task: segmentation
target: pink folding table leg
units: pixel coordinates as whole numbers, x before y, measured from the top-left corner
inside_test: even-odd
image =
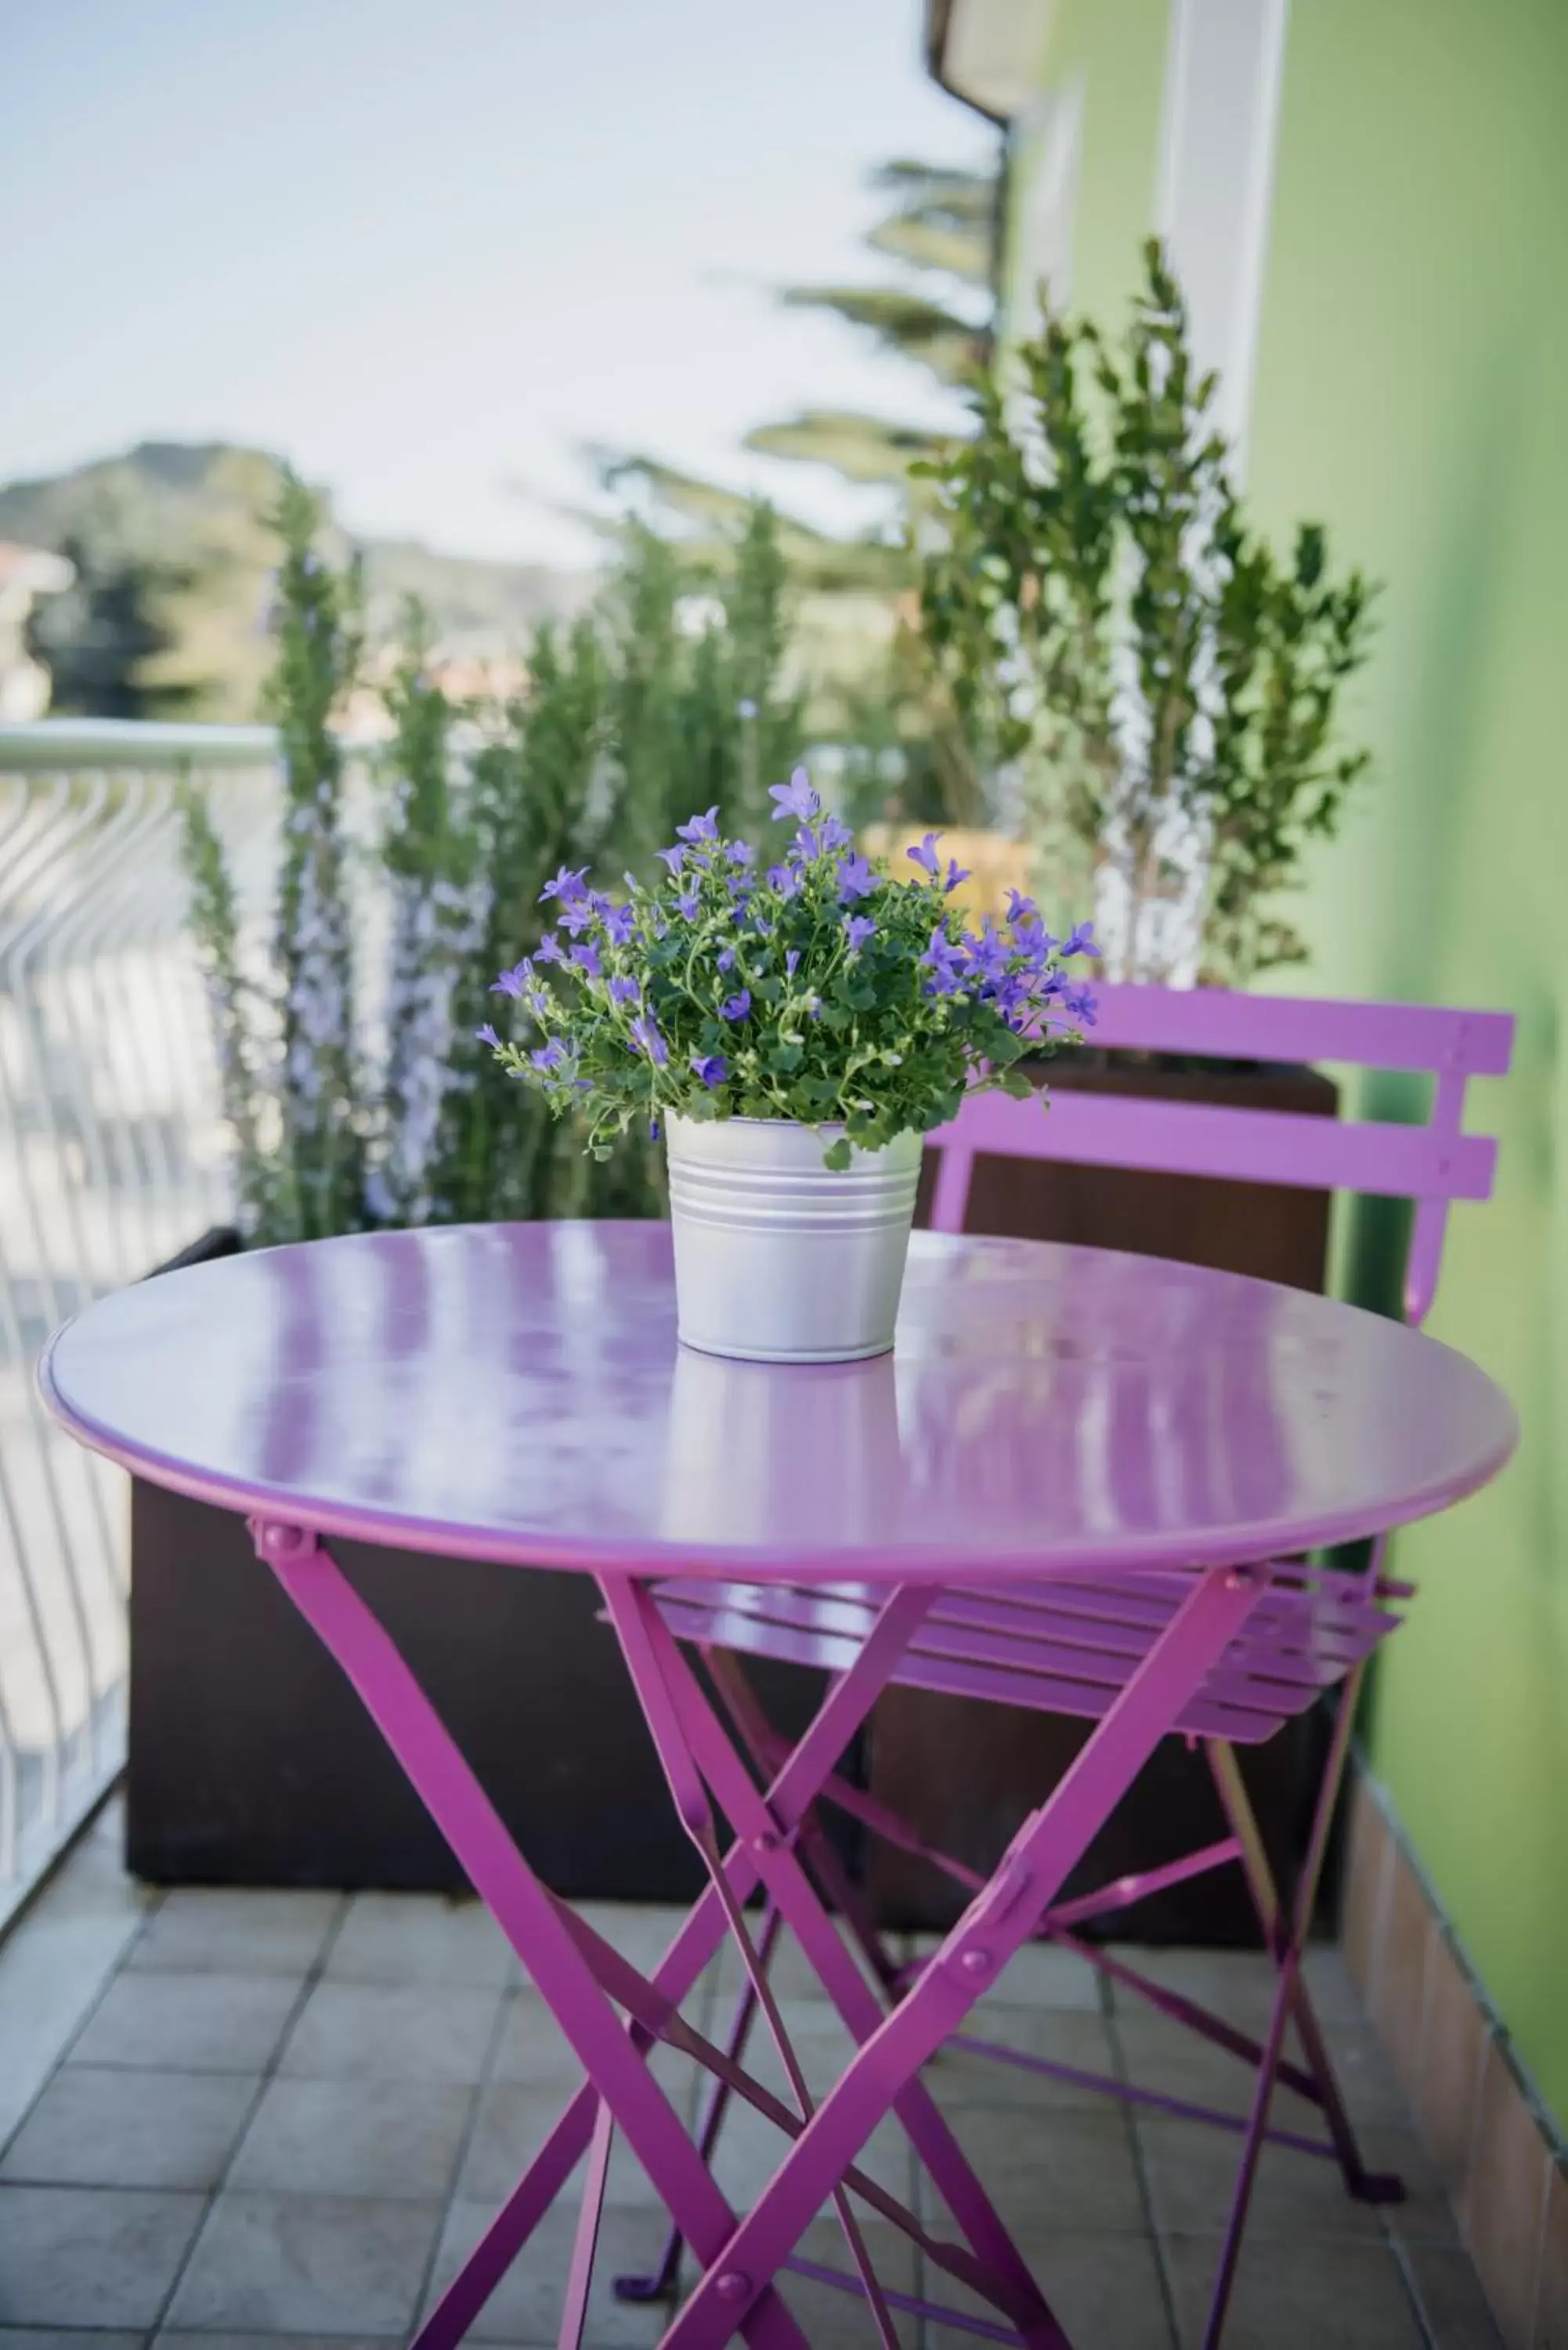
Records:
[[[472,2323],[587,2149],[599,2104],[591,2084],[575,2095],[417,2337],[413,2350],[451,2350]],[[930,1594],[906,1589],[890,1593],[853,1665],[835,1682],[808,1729],[768,1787],[767,1803],[782,1824],[798,1822],[862,1722],[930,1605]],[[656,1970],[652,1987],[673,2005],[683,2000],[723,1939],[726,1921],[715,1887],[710,1887],[697,1903]],[[737,1899],[745,1900],[755,1886],[758,1874],[746,1849],[737,1844],[726,1856],[725,1869]],[[593,1939],[578,1920],[575,1928],[584,1947]],[[632,2031],[633,2045],[646,2045],[650,2035]]]
[[[525,1966],[589,2077],[699,2256],[711,2262],[720,2256],[736,2220],[648,2065],[605,1996],[549,1894],[537,1883],[393,1641],[313,1534],[300,1527],[257,1520],[252,1525],[258,1553],[344,1669],[475,1887]],[[780,2297],[770,2289],[760,2304],[743,2314],[756,2350],[809,2350],[805,2335]]]
[[[1351,2192],[1366,2201],[1392,2201],[1403,2198],[1402,2181],[1367,2173],[1338,2093],[1300,1971],[1355,1711],[1355,1686],[1343,1693],[1306,1851],[1289,1914],[1279,1902],[1231,1749],[1220,1745],[1210,1758],[1221,1797],[1248,1853],[1248,1877],[1279,1975],[1226,2232],[1215,2274],[1202,2350],[1218,2350],[1231,2293],[1288,2020],[1295,2010],[1299,2027],[1304,2018],[1303,2044],[1312,2062],[1315,2047],[1324,2067],[1320,2079],[1324,2106]]]
[[[683,2240],[678,2230],[670,2229],[659,2263],[651,2272],[620,2276],[614,2281],[617,2298],[630,2302],[645,2302],[667,2299],[675,2287]],[[705,2164],[711,2168],[732,2092],[723,2079],[716,2077],[711,2084],[698,2139],[699,2151]],[[748,1976],[744,1981],[724,2054],[738,2064],[743,2058],[758,2006],[756,1989]],[[758,1960],[765,1972],[770,1966],[783,1921],[776,1907],[769,1903],[758,1943]]]
[[[758,1794],[645,1587],[604,1581],[607,1607],[651,1726],[662,1747],[685,1746],[688,1770],[706,1776],[742,1844],[750,1848],[764,1882],[853,2035],[861,2042],[878,2028],[882,2011],[824,1908],[792,1847],[793,1825]],[[966,2280],[1010,2310],[1033,2350],[1063,2350],[1065,2338],[925,2085],[911,2078],[889,2100],[982,2266]],[[827,2179],[819,2201],[830,2196],[837,2179]]]
[[[742,2311],[779,2272],[826,2193],[882,2117],[1035,1927],[1064,1879],[1266,1590],[1267,1571],[1211,1571],[1196,1586],[1098,1724],[1049,1800],[1022,1828],[985,1893],[976,1898],[902,2002],[863,2043],[793,2145],[758,2202],[699,2284],[665,2335],[660,2350],[716,2350],[732,2337]]]

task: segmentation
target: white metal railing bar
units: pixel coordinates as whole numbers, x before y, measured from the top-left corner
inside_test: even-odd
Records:
[[[266,892],[280,807],[275,730],[265,726],[150,725],[103,721],[49,720],[0,727],[0,1927],[118,1771],[123,1756],[127,1540],[125,1481],[59,1437],[36,1399],[32,1367],[46,1331],[101,1291],[143,1274],[231,1211],[205,997],[187,936],[176,786],[183,775],[205,794],[253,913]]]

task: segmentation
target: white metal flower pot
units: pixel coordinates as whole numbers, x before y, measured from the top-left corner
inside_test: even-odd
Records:
[[[876,1151],[855,1150],[849,1169],[836,1173],[824,1166],[825,1151],[842,1129],[745,1118],[703,1121],[671,1116],[667,1131],[680,1338],[702,1352],[749,1360],[808,1363],[857,1360],[891,1349],[921,1160],[921,1137],[910,1132]]]

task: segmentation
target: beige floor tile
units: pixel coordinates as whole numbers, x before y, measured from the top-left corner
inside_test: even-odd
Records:
[[[219,2197],[202,2229],[168,2315],[171,2330],[384,2334],[410,2326],[441,2216],[439,2203],[230,2191]]]
[[[1172,2337],[1153,2246],[1137,2235],[1079,2230],[1069,2234],[1032,2236],[1026,2248],[1031,2267],[1050,2307],[1081,2350],[1171,2350]],[[942,2305],[998,2320],[995,2310],[927,2262],[922,2294]],[[961,2350],[976,2338],[955,2327],[928,2321],[926,2350]]]
[[[298,1985],[289,1978],[275,1975],[173,1970],[121,1973],[113,1982],[71,2051],[72,2061],[85,2064],[133,2066],[161,2070],[255,2072],[265,2068],[275,2054],[298,1996]]]
[[[246,1888],[179,1887],[166,1894],[130,1951],[126,1962],[130,1970],[164,1969],[304,1976],[319,1957],[342,1907],[342,1897],[329,1892],[254,1890]]]
[[[1024,2242],[1077,2229],[1141,2232],[1146,2222],[1130,2131],[1119,2113],[1042,2111],[1025,2120],[1014,2112],[961,2107],[949,2116],[956,2137],[1005,2223]],[[923,2209],[936,2219],[947,2217],[940,2198],[922,2172],[919,2182]]]
[[[1140,2114],[1135,2122],[1157,2228],[1177,2235],[1220,2232],[1227,2226],[1241,2149],[1241,2137],[1197,2123]],[[1380,2209],[1359,2202],[1346,2195],[1337,2164],[1288,2148],[1266,2145],[1260,2158],[1248,2217],[1248,2238],[1272,2243],[1302,2235],[1331,2240],[1379,2238],[1382,2232]]]
[[[526,1985],[508,2000],[492,2068],[496,2079],[514,2081],[536,2091],[553,2090],[564,2103],[586,2080],[585,2069],[543,1999]],[[701,2071],[696,2060],[683,2051],[661,2043],[654,2049],[649,2061],[655,2076],[684,2114],[690,2111],[694,2087]]]
[[[562,2208],[550,2211],[475,2321],[469,2335],[471,2341],[544,2345],[556,2344],[576,2224],[576,2211]],[[655,2265],[662,2250],[666,2224],[661,2214],[650,2210],[606,2210],[601,2227],[587,2338],[595,2350],[651,2350],[670,2321],[667,2303],[625,2303],[615,2300],[612,2280],[620,2273],[644,2273]],[[454,2204],[441,2240],[426,2314],[494,2216],[489,2205],[464,2201]]]
[[[924,2070],[924,2081],[944,2110],[968,2105],[1005,2108],[1023,2114],[1038,2108],[1108,2110],[1106,2093],[1085,2083],[1032,2072],[951,2043]],[[969,2021],[964,2032],[1006,2048],[1068,2067],[1075,2073],[1115,2078],[1115,2063],[1107,2025],[1099,2016],[1066,2009],[993,2008]]]
[[[712,2162],[713,2175],[734,2210],[746,2210],[753,2207],[786,2157],[790,2141],[770,2120],[749,2106],[735,2106],[726,2118]],[[908,2136],[896,2118],[880,2123],[856,2158],[854,2167],[909,2205],[914,2194],[914,2162]]]
[[[1407,2254],[1407,2263],[1422,2314],[1437,2350],[1503,2350],[1502,2339],[1468,2254],[1461,2251],[1416,2245]],[[1541,2350],[1554,2350],[1549,2337]]]
[[[812,2350],[865,2350],[877,2340],[874,2321],[864,2300],[837,2287],[792,2273],[780,2281],[783,2297],[801,2324]],[[912,2296],[917,2293],[918,2258],[914,2247],[898,2230],[857,2212],[863,2243],[873,2271],[883,2290]],[[856,2273],[853,2257],[836,2218],[815,2220],[796,2248],[796,2257],[845,2276]],[[890,2308],[898,2339],[913,2350],[919,2338],[919,2320],[913,2314]]]
[[[1399,2264],[1390,2248],[1379,2242],[1337,2244],[1329,2255],[1321,2242],[1251,2242],[1245,2248],[1224,2332],[1224,2350],[1428,2350]],[[1175,2238],[1165,2247],[1176,2294],[1183,2350],[1197,2350],[1206,2320],[1219,2241]]]
[[[522,1970],[498,1926],[478,1900],[451,1900],[436,1896],[361,1893],[353,1898],[331,1948],[325,1970],[328,1979],[388,1983],[438,1982],[446,1986],[498,1987],[517,1980]]]
[[[9,2180],[93,2186],[202,2189],[215,2187],[261,2085],[258,2075],[241,2074],[167,2073],[70,2065],[57,2073],[9,2147],[0,2175]]]
[[[1241,2029],[1260,2035],[1271,2012],[1277,1978],[1272,1963],[1261,1950],[1156,1948],[1115,1944],[1111,1953],[1147,1978],[1205,2007]],[[1113,2002],[1118,2014],[1150,2012],[1146,2001],[1135,1991],[1120,1982],[1113,1984]]]
[[[145,2329],[156,2320],[205,2205],[201,2194],[57,2187],[0,2187],[0,2325]]]
[[[1156,2094],[1241,2116],[1248,2113],[1256,2073],[1251,2062],[1203,2037],[1179,2022],[1140,2005],[1131,2011],[1118,2005],[1112,2027],[1120,2046],[1129,2082]],[[1314,2108],[1287,2091],[1282,2091],[1279,2117],[1283,2126],[1311,2126]]]
[[[121,1821],[119,1799],[112,1799],[53,1877],[40,1898],[14,1923],[0,1948],[0,2143],[11,2135],[100,1997],[156,1898],[124,1876],[119,1860]]]
[[[1102,1978],[1092,1963],[1075,1951],[1053,1943],[1029,1942],[1018,1950],[992,1991],[971,2010],[971,2027],[978,2031],[985,2028],[978,2020],[992,2006],[1058,2007],[1098,2013],[1103,2007]],[[912,1935],[909,1947],[916,1957],[929,1957],[943,1939],[932,1932]]]
[[[141,2350],[144,2336],[137,2332],[85,2331],[0,2326],[0,2350]]]
[[[235,2189],[379,2198],[441,2199],[451,2188],[476,2094],[467,2084],[351,2076],[322,2079],[277,2078],[269,2085],[234,2158],[228,2183]]]
[[[161,2330],[154,2339],[160,2350],[403,2350],[404,2335],[400,2333],[374,2335],[292,2333],[284,2337],[275,2333],[180,2331]],[[47,2341],[38,2343],[36,2350],[51,2350]],[[80,2350],[92,2350],[91,2340],[83,2342]],[[0,2335],[0,2350],[8,2350],[4,2337]]]
[[[501,2009],[501,1991],[429,1983],[401,1985],[323,1981],[314,1987],[282,2053],[279,2070],[293,2076],[336,2077],[353,2074],[477,2084],[489,2054]]]
[[[816,1970],[788,1925],[780,1935],[767,1973],[775,1995],[782,2000],[832,2002]],[[727,1934],[713,1971],[721,2014],[725,2012],[723,2002],[738,1991],[746,1977],[740,1951]],[[875,1973],[860,1947],[839,1920],[834,1927],[858,1975],[875,1991],[877,1988]],[[757,1912],[747,1912],[747,1921],[755,1941],[761,1921]],[[902,1954],[895,1937],[895,1958]]]

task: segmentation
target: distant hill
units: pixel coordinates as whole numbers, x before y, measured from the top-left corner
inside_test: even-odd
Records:
[[[223,720],[253,719],[270,658],[265,619],[277,547],[263,519],[276,498],[279,461],[261,451],[223,443],[151,442],[50,478],[0,486],[0,540],[76,554],[84,570],[109,577],[132,569],[155,614],[155,645],[138,662],[139,706],[166,714]],[[405,598],[416,594],[430,611],[442,651],[459,659],[493,660],[521,650],[540,618],[578,609],[592,590],[590,577],[535,565],[509,565],[440,554],[414,542],[350,538],[337,531],[335,555],[356,546],[364,562],[369,634],[382,640],[395,635]],[[57,614],[57,627],[70,629],[69,606]]]

